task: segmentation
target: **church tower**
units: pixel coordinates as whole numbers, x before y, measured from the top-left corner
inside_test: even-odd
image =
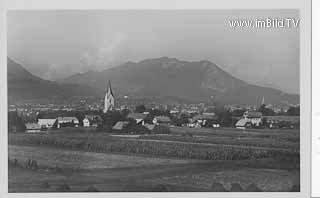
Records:
[[[106,113],[106,112],[114,110],[115,105],[114,100],[114,96],[112,91],[111,84],[110,80],[109,79],[108,84],[107,91],[105,96],[104,103],[104,108],[103,112]]]
[[[265,104],[265,100],[264,95],[261,102],[261,105]]]

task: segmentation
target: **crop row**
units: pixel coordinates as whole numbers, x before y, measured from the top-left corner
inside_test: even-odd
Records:
[[[75,149],[88,151],[121,153],[132,154],[142,154],[156,156],[162,156],[178,158],[211,160],[239,160],[246,159],[271,158],[278,158],[299,157],[299,152],[290,151],[255,149],[257,148],[243,147],[226,147],[222,145],[213,146],[203,145],[197,145],[166,142],[138,141],[130,141],[121,139],[110,142],[78,139],[67,139],[47,136],[27,135],[25,136],[21,136],[11,137],[9,140],[9,144],[24,145],[37,145],[50,146],[60,148]]]
[[[138,137],[141,139],[158,140],[178,141],[181,142],[202,143],[222,144],[227,145],[238,145],[250,147],[250,146],[259,147],[281,148],[291,149],[295,150],[299,150],[299,143],[296,143],[280,140],[261,138],[252,138],[230,137],[220,137],[206,136],[200,137],[181,135],[146,135]]]

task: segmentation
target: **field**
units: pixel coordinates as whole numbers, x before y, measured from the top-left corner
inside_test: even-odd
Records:
[[[82,191],[230,191],[298,191],[300,181],[299,130],[258,130],[216,129],[194,129],[174,127],[171,134],[165,135],[145,135],[137,136],[101,133],[90,130],[65,128],[60,130],[34,134],[16,133],[9,134],[9,192],[36,192],[69,191],[77,192]],[[236,189],[232,187],[235,183],[241,186]],[[34,161],[36,165],[30,166],[30,161]]]

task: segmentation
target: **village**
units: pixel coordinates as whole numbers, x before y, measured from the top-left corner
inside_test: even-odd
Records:
[[[31,108],[31,112],[23,108],[12,108],[14,105],[9,106],[9,119],[16,116],[20,118],[12,120],[21,120],[21,123],[9,121],[9,131],[17,132],[22,130],[31,133],[63,128],[68,127],[78,128],[81,127],[95,129],[103,132],[127,132],[131,130],[123,130],[131,126],[142,126],[142,129],[152,131],[156,126],[198,128],[204,127],[207,128],[216,128],[225,127],[241,129],[259,128],[274,129],[279,128],[298,129],[300,125],[299,110],[299,105],[292,105],[287,107],[287,109],[273,108],[271,104],[266,105],[263,97],[259,108],[255,105],[226,105],[219,107],[212,105],[208,105],[204,103],[183,105],[166,105],[153,103],[153,105],[140,103],[135,100],[133,104],[127,103],[123,104],[115,102],[115,98],[113,94],[110,81],[109,81],[106,94],[103,103],[103,112],[97,104],[93,109],[81,109],[63,107],[54,109],[53,105],[46,107],[41,107]],[[140,133],[134,130],[130,133]],[[84,104],[84,101],[79,102]]]
[[[239,107],[231,105],[217,106],[203,103],[175,106],[160,104],[156,107],[151,107],[146,103],[136,101],[130,107],[127,102],[124,108],[118,108],[109,80],[107,87],[107,91],[102,105],[103,109],[90,110],[58,109],[37,109],[33,115],[26,111],[9,111],[9,188],[10,193],[22,190],[29,192],[46,192],[151,191],[159,192],[178,191],[234,192],[291,191],[295,192],[300,190],[299,178],[300,140],[299,136],[300,126],[299,105],[293,105],[276,113],[269,105],[264,104],[264,98],[258,107],[253,106]],[[31,177],[32,181],[31,185],[24,183],[26,177]],[[274,177],[278,178],[275,186]],[[223,175],[218,171],[224,169]],[[56,177],[62,177],[57,182]]]

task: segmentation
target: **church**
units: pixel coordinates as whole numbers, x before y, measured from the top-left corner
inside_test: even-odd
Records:
[[[107,91],[105,96],[104,103],[104,108],[103,112],[105,113],[109,111],[113,111],[115,108],[115,101],[111,86],[111,83],[109,79],[108,84]]]

